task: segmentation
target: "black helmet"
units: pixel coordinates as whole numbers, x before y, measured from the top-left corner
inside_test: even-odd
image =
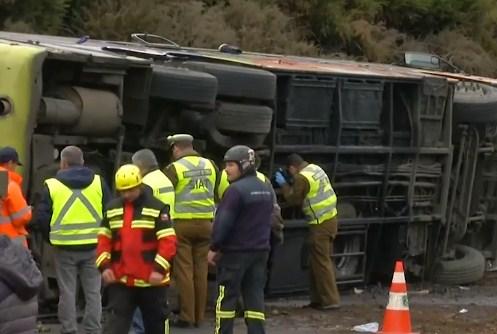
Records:
[[[239,165],[241,173],[244,174],[251,171],[255,171],[255,154],[254,150],[247,146],[242,145],[232,146],[225,154],[224,159],[225,162],[235,162]]]

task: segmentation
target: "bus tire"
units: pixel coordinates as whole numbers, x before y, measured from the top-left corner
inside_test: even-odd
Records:
[[[485,259],[481,252],[471,247],[463,245],[456,245],[455,254],[455,259],[441,260],[436,267],[434,277],[434,281],[441,284],[455,285],[472,283],[478,281],[483,278],[485,270]]]

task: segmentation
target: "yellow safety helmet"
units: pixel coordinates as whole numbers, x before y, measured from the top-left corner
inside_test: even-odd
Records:
[[[115,181],[116,189],[120,191],[129,189],[134,188],[142,184],[142,179],[139,168],[132,164],[127,164],[120,167],[117,171],[115,175]]]

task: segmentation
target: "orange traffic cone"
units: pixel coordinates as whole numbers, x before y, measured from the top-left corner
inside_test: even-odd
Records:
[[[397,261],[395,265],[395,271],[393,277],[389,295],[389,301],[384,316],[383,326],[379,333],[388,334],[418,334],[411,331],[411,324],[410,313],[408,303],[407,290],[402,261]]]

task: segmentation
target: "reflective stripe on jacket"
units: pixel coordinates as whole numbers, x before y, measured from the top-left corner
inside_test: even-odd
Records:
[[[126,202],[119,198],[112,200],[108,205],[101,226],[98,238],[96,265],[102,272],[106,269],[112,269],[118,281],[129,286],[142,287],[150,287],[149,279],[151,272],[155,271],[164,274],[163,285],[168,284],[170,267],[176,251],[176,236],[168,212],[168,207],[154,197],[148,187],[144,187],[141,196],[132,203]]]
[[[153,192],[153,196],[165,204],[170,205],[170,217],[174,219],[174,215],[175,195],[174,188],[172,183],[169,179],[163,172],[159,170],[155,170],[147,174],[143,178],[143,183],[151,187]]]
[[[50,224],[50,242],[54,245],[88,245],[97,243],[97,236],[102,218],[102,185],[100,176],[95,175],[91,184],[83,189],[71,189],[59,180],[52,178],[45,181],[52,201],[52,216]]]
[[[330,181],[328,177],[322,168],[314,164],[310,164],[300,171],[300,174],[306,178],[309,183],[310,189],[303,203],[303,211],[309,220],[308,224],[319,224],[336,216],[337,212],[336,206],[337,198]]]
[[[26,246],[27,246],[26,237],[27,233],[25,226],[28,224],[32,217],[31,207],[28,206],[22,192],[22,177],[14,172],[8,171],[9,177],[7,196],[4,198],[0,199],[0,234],[6,235],[12,239],[18,241]],[[7,171],[4,167],[0,167],[0,170]]]
[[[218,194],[219,198],[222,198],[225,192],[230,184],[228,180],[227,174],[225,170],[223,170],[221,174],[221,175],[218,187]],[[264,182],[266,182],[266,176],[262,173],[258,171],[256,173],[258,179]]]
[[[216,181],[216,170],[211,161],[202,157],[194,156],[186,156],[173,163],[176,170],[178,181],[175,191],[175,200],[174,217],[177,219],[213,219],[215,208],[214,195],[214,189]]]

